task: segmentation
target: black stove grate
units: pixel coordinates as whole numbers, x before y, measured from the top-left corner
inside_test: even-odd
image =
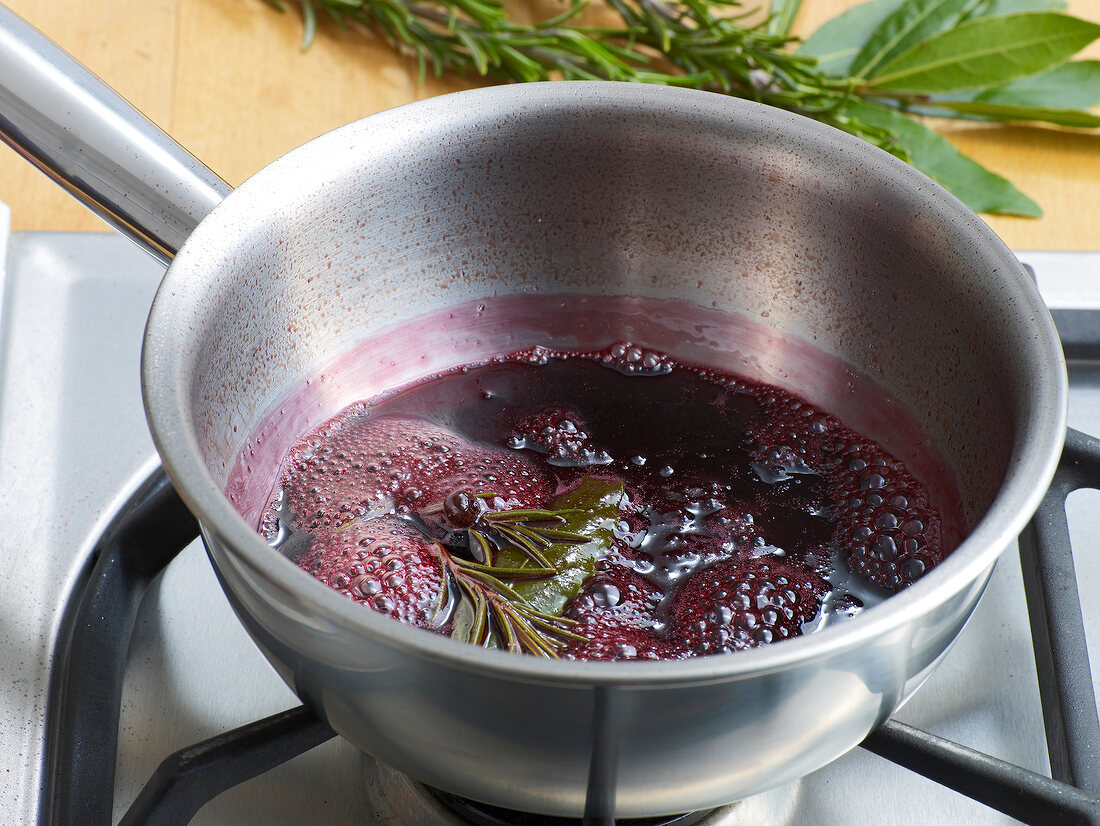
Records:
[[[1049,778],[890,719],[864,741],[862,747],[1028,824],[1100,824],[1100,732],[1065,512],[1065,497],[1078,488],[1100,488],[1100,441],[1070,429],[1058,471],[1037,513],[1019,540],[1052,773]],[[140,602],[152,578],[198,535],[198,525],[179,499],[161,470],[145,482],[102,537],[88,574],[69,601],[55,653],[48,708],[46,756],[47,784],[40,821],[51,826],[95,826],[111,824],[121,691],[127,656]],[[334,737],[332,730],[304,706],[246,725],[172,754],[158,768],[120,825],[174,826],[187,823],[204,804],[232,786],[256,776]],[[596,806],[597,813],[577,822],[589,826],[610,826],[615,820]]]

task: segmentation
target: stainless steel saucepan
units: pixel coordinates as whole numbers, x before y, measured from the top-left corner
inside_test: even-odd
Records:
[[[727,97],[678,89],[603,83],[556,83],[488,88],[414,103],[343,127],[291,152],[233,191],[26,24],[0,9],[0,128],[6,141],[170,264],[155,301],[145,335],[142,376],[150,427],[167,472],[200,522],[211,559],[241,620],[287,683],[339,733],[384,762],[439,788],[493,804],[546,814],[580,816],[591,786],[623,818],[712,807],[797,778],[845,753],[892,713],[934,668],[973,610],[995,561],[1035,509],[1062,448],[1067,393],[1064,362],[1049,315],[1022,267],[985,224],[933,181],[887,154],[810,120]],[[740,369],[794,388],[825,408],[845,407],[854,381],[888,389],[897,406],[863,418],[888,443],[892,425],[912,418],[943,454],[965,506],[969,535],[948,560],[914,585],[849,623],[763,649],[681,662],[557,662],[477,648],[391,621],[336,594],[269,548],[224,492],[234,475],[268,468],[279,447],[347,402],[436,367],[457,365],[498,349],[636,338],[640,331],[683,358]],[[551,309],[582,295],[606,321],[571,331]],[[386,334],[427,315],[418,339]]]

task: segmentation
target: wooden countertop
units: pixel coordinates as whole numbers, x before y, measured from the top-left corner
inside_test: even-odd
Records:
[[[294,146],[344,123],[408,101],[471,86],[474,82],[457,78],[431,79],[419,86],[415,65],[363,33],[343,34],[333,26],[322,26],[313,48],[300,52],[301,22],[296,12],[279,14],[262,0],[51,0],[4,0],[12,9],[64,47],[234,186]],[[955,121],[939,127],[958,148],[1009,179],[1041,204],[1046,214],[1041,220],[986,216],[987,221],[1010,246],[1019,249],[1100,249],[1100,130],[1081,134],[1053,128],[997,127]],[[12,206],[12,225],[15,230],[105,230],[105,226],[8,149],[0,146],[0,200]],[[796,30],[806,33],[857,0],[805,0]],[[1100,0],[1069,0],[1069,12],[1100,23]],[[1094,44],[1086,54],[1100,58],[1100,44]]]

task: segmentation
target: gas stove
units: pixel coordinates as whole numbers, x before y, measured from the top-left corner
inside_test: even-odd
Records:
[[[6,215],[0,212],[0,564],[0,754],[0,823],[52,823],[46,749],[55,648],[74,589],[87,579],[98,539],[127,500],[146,487],[158,465],[142,412],[138,366],[143,323],[162,271],[158,265],[120,237],[104,234],[17,233],[6,239]],[[123,819],[162,760],[176,751],[299,705],[298,701],[264,659],[232,614],[199,541],[193,541],[154,579],[139,609],[125,667],[114,778],[112,823]],[[994,756],[1024,769],[1049,776],[1050,768],[1019,557],[1010,550],[998,564],[978,609],[937,671],[894,719]],[[456,824],[493,821],[495,815],[463,810],[314,727],[308,735],[324,743],[219,795],[198,810],[194,824]],[[794,784],[690,820],[713,826],[740,824],[956,823],[1003,824],[1019,821],[859,748]],[[1055,314],[1071,360],[1070,426],[1100,434],[1100,312],[1100,254],[1022,252]],[[1095,519],[1100,493],[1086,489],[1070,495],[1068,508],[1080,592],[1089,595],[1100,590],[1100,526]],[[1100,646],[1100,603],[1083,600],[1086,637]]]

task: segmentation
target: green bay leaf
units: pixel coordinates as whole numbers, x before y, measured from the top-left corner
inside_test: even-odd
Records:
[[[512,582],[510,586],[536,610],[556,616],[560,615],[564,605],[578,593],[584,581],[595,574],[597,560],[605,555],[612,544],[614,527],[625,498],[622,480],[586,476],[571,489],[558,496],[547,506],[548,510],[563,511],[564,522],[542,523],[556,530],[589,537],[586,543],[555,542],[540,550],[542,554],[559,572],[550,578]],[[520,551],[512,547],[506,547],[496,554],[495,567],[516,568],[532,567],[533,563]]]
[[[1042,212],[1039,206],[1007,180],[960,153],[947,139],[915,120],[890,107],[874,103],[852,102],[846,107],[849,115],[871,125],[888,130],[897,135],[898,143],[908,154],[912,164],[949,190],[975,212],[1040,217]]]
[[[1096,126],[1089,110],[1100,104],[1100,61],[1076,61],[1062,64],[1048,71],[986,90],[972,90],[939,95],[920,105],[906,105],[906,113],[935,117],[948,117],[987,121],[1048,122],[1067,127],[1092,128]]]
[[[1100,104],[1100,61],[1085,60],[1065,63],[1048,71],[981,92],[972,99],[986,103],[1011,106],[1086,110]]]
[[[848,75],[851,63],[867,39],[883,20],[903,4],[906,0],[872,0],[852,8],[824,23],[798,47],[797,54],[818,58],[817,67],[824,72],[839,76]]]
[[[935,103],[936,108],[945,109],[962,116],[969,116],[988,121],[1017,122],[1044,122],[1072,128],[1100,128],[1100,115],[1074,109],[1059,109],[991,103],[976,100],[974,101],[947,101]]]
[[[984,16],[996,16],[1034,11],[1064,11],[1068,5],[1064,0],[992,0],[987,4],[979,7],[969,16],[973,17]]]
[[[949,29],[965,17],[982,0],[908,0],[891,14],[872,32],[849,68],[850,75],[861,78],[873,75],[876,69],[916,44],[939,32]]]
[[[847,10],[823,23],[796,48],[798,54],[817,58],[817,65],[822,71],[839,76],[852,74],[851,64],[873,33],[889,17],[909,3],[909,0],[869,0]],[[1060,11],[1066,8],[1066,0],[990,0],[984,3],[980,0],[974,4],[965,17],[991,16],[1030,11]]]
[[[1059,64],[1100,36],[1100,25],[1067,15],[1051,12],[1031,12],[997,17],[982,17],[962,23],[951,29],[932,36],[882,66],[867,82],[871,90],[913,94],[933,94],[1001,85],[1015,79],[1035,74]]]

